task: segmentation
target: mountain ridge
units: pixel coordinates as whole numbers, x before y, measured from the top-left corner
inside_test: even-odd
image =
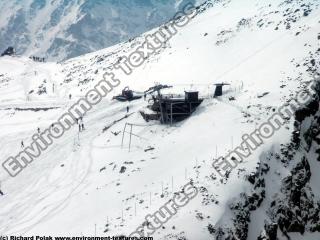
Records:
[[[37,0],[17,1],[0,1],[0,40],[0,48],[2,51],[9,46],[14,46],[17,50],[17,54],[24,55],[34,55],[44,57],[52,61],[59,61],[67,59],[108,47],[129,39],[155,27],[167,21],[174,16],[177,11],[188,2],[195,4],[196,0],[186,1],[169,0],[155,1],[156,0],[122,2],[118,0],[102,1],[80,0],[76,1],[56,0],[41,1]]]

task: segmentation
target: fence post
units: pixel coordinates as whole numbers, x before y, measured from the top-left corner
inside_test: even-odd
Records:
[[[123,144],[125,131],[126,129],[127,123],[125,123],[124,130],[123,129],[122,139],[121,148],[123,148]]]

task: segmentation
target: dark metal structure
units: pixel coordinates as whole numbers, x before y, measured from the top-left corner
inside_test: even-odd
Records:
[[[223,91],[223,86],[227,85],[231,85],[230,84],[224,83],[220,83],[218,84],[214,84],[216,87],[214,95],[214,97],[222,96],[223,92],[222,89]]]
[[[157,92],[159,96],[160,94],[160,90],[163,89],[167,88],[171,88],[173,86],[164,85],[160,85],[162,84],[154,86],[143,92],[138,92],[131,90],[130,90],[128,86],[123,89],[121,95],[114,96],[113,99],[115,99],[122,102],[129,101],[131,101],[139,99],[148,94],[153,94],[151,93]]]
[[[120,95],[115,96],[112,98],[122,102],[129,101],[131,101],[142,98],[142,95],[140,94],[141,95],[137,94],[133,94],[136,93],[128,88],[130,87],[126,87],[122,90],[122,94]]]
[[[192,114],[201,103],[202,103],[203,99],[199,99],[199,93],[196,91],[189,92],[185,91],[185,95],[183,99],[183,97],[175,97],[172,95],[162,95],[160,92],[161,87],[154,87],[157,89],[158,95],[153,97],[151,100],[152,104],[148,106],[154,113],[148,114],[144,112],[140,112],[146,121],[153,120],[160,120],[161,123],[167,124],[184,120]]]
[[[172,86],[159,84],[157,85],[156,85],[152,87],[151,87],[143,93],[147,94],[151,94],[155,92],[157,92],[158,96],[160,95],[160,91],[163,89],[170,88],[172,88]]]

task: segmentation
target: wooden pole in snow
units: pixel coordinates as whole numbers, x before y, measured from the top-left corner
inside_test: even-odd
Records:
[[[151,195],[151,191],[150,194],[150,200],[149,198],[150,202],[150,207],[152,202],[151,200],[152,196]]]
[[[131,145],[132,133],[132,124],[130,124],[130,134],[129,147],[129,153],[131,149]]]
[[[135,217],[137,213],[137,212],[136,199],[135,200]]]
[[[174,192],[174,183],[173,180],[174,182],[173,177],[172,175],[171,182],[172,188],[172,192]]]
[[[216,160],[218,156],[218,148],[216,144]]]
[[[234,147],[233,140],[233,136],[231,136],[231,148],[233,151],[233,145]]]
[[[123,208],[121,213],[122,217],[122,223],[123,221]]]
[[[185,180],[187,180],[187,168],[185,168]]]
[[[124,129],[122,135],[121,149],[122,147],[123,149],[123,144],[125,131],[126,129],[127,123],[125,123]]]
[[[164,193],[163,182],[161,182],[162,192],[162,196]]]

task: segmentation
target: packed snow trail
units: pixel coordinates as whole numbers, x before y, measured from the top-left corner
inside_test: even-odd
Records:
[[[80,133],[80,145],[74,149],[74,140],[78,134],[78,126],[76,125],[59,139],[54,142],[45,152],[25,169],[23,171],[24,184],[18,188],[6,189],[6,194],[5,198],[10,198],[10,201],[4,201],[8,204],[3,206],[0,211],[0,232],[6,234],[23,234],[29,231],[35,225],[48,219],[60,211],[67,205],[70,198],[79,192],[85,183],[86,178],[90,171],[92,160],[91,154],[92,142],[102,131],[103,127],[114,120],[125,114],[125,106],[114,106],[107,102],[92,110],[84,117],[85,127],[86,130]],[[14,137],[10,139],[6,136],[6,147],[3,149],[9,149],[8,146],[17,145],[21,138],[31,137],[34,132],[27,131],[19,134],[19,138]],[[20,176],[14,178],[5,180],[12,181],[19,181]],[[103,107],[106,111],[97,111]],[[18,219],[10,216],[20,216]],[[64,165],[63,169],[60,164]]]

